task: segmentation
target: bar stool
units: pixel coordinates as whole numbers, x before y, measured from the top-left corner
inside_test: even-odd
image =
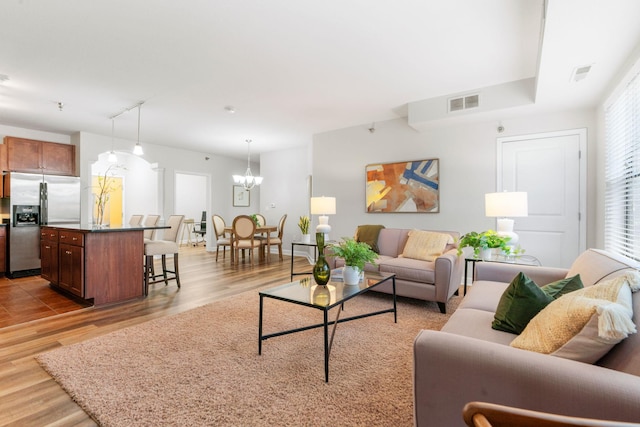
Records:
[[[142,220],[143,222],[144,215],[140,215],[134,214],[136,215],[132,215],[129,221],[129,225],[134,227],[142,225]]]
[[[179,248],[178,239],[180,228],[184,219],[184,215],[171,215],[167,222],[171,229],[164,229],[163,240],[153,240],[145,241],[144,249],[145,255],[145,263],[144,267],[145,275],[145,295],[148,295],[149,284],[158,283],[164,281],[167,286],[169,280],[176,280],[177,287],[180,288],[179,270],[178,263],[178,254]],[[153,275],[154,256],[160,255],[162,262],[162,274]],[[174,267],[173,271],[167,269],[166,258],[166,254],[173,254]],[[154,280],[161,275],[163,279]],[[172,272],[173,276],[167,274]]]
[[[160,218],[160,215],[151,214],[153,215],[148,215],[144,221],[144,226],[148,227],[152,227],[157,226]],[[155,240],[157,229],[148,229],[143,231],[145,243],[152,240]]]

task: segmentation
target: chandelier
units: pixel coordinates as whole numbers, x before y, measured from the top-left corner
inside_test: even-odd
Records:
[[[233,175],[233,179],[235,183],[243,186],[245,190],[249,190],[256,186],[262,184],[263,177],[257,176],[253,176],[251,172],[250,165],[250,147],[251,139],[246,140],[248,147],[247,168],[244,176],[240,175]]]

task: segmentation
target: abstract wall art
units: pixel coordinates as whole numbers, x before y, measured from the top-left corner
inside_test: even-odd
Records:
[[[384,163],[370,164],[366,166],[366,212],[371,213],[439,213],[439,159],[420,160],[391,163]]]

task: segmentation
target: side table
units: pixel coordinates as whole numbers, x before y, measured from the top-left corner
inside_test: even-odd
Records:
[[[291,246],[291,259],[290,276],[290,280],[293,281],[293,277],[297,275],[305,275],[312,274],[312,271],[298,272],[294,272],[294,247],[299,246],[314,247],[314,261],[317,260],[318,253],[317,252],[317,246],[316,242],[312,242],[306,243],[299,241],[292,241]]]
[[[511,258],[500,255],[498,256],[487,259],[475,258],[465,258],[464,280],[463,283],[464,286],[463,291],[463,295],[466,295],[467,291],[467,284],[468,266],[470,262],[472,265],[472,282],[475,281],[475,264],[478,262],[493,262],[513,264],[522,265],[535,265],[540,266],[541,264],[539,260],[535,257],[528,255],[521,255]]]
[[[186,245],[188,246],[192,243],[191,236],[193,232],[195,223],[194,219],[185,219],[184,218],[183,223],[182,233],[180,241],[180,245],[181,247],[184,241],[185,233],[187,236],[187,240]]]

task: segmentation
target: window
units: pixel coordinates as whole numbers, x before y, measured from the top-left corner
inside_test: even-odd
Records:
[[[640,74],[636,74],[622,91],[617,99],[606,108],[605,115],[606,141],[605,186],[605,249],[621,254],[633,259],[640,261],[640,78]]]

